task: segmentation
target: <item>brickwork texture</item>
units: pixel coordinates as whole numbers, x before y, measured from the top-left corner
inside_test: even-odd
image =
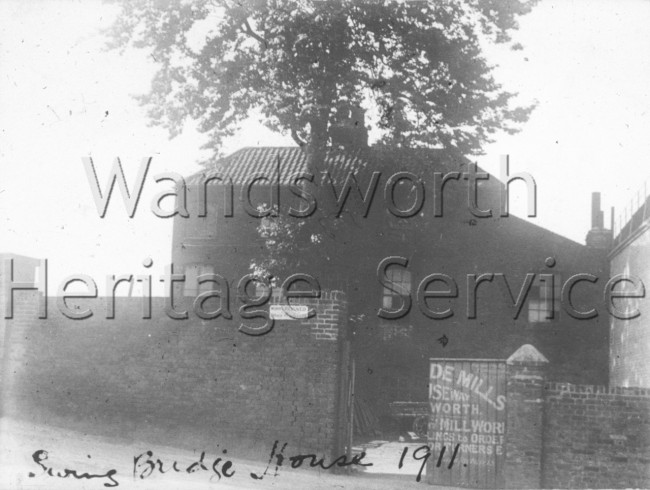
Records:
[[[48,320],[38,320],[38,293],[21,293],[16,296],[14,319],[5,321],[10,347],[5,350],[3,389],[3,412],[23,417],[52,416],[73,422],[85,430],[94,431],[102,427],[113,427],[127,436],[141,427],[155,427],[164,432],[189,430],[215,436],[270,445],[276,439],[288,442],[296,448],[328,452],[333,446],[336,436],[341,345],[345,337],[345,298],[343,293],[323,291],[320,298],[301,298],[299,302],[315,308],[316,316],[311,319],[276,321],[273,331],[255,338],[238,331],[240,320],[233,310],[233,319],[202,320],[196,317],[183,321],[173,320],[164,315],[163,298],[153,298],[153,319],[142,319],[141,301],[137,298],[117,298],[115,320],[106,320],[103,300],[93,299],[94,316],[84,320],[69,320],[58,313],[54,297],[50,299]]]

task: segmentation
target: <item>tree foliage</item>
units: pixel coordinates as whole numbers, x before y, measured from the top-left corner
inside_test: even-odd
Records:
[[[483,54],[486,43],[507,43],[519,17],[529,12],[538,0],[418,0],[408,1],[346,0],[131,0],[118,3],[119,12],[110,34],[110,48],[147,50],[158,66],[150,92],[141,98],[153,123],[166,127],[172,136],[178,134],[190,118],[206,133],[214,156],[219,158],[222,139],[233,134],[243,120],[257,114],[268,128],[290,136],[306,151],[309,168],[317,175],[328,147],[355,142],[336,137],[348,132],[350,120],[363,109],[378,141],[394,150],[405,148],[441,148],[448,158],[476,155],[497,131],[516,131],[527,118],[532,107],[515,107],[514,95],[500,86]],[[319,208],[319,217],[306,223],[279,215],[259,222],[258,231],[266,247],[250,265],[257,274],[282,274],[302,259],[317,260],[328,270],[355,250],[373,246],[374,235],[366,233],[350,212],[340,219]],[[325,192],[322,185],[315,192]]]
[[[149,94],[142,98],[153,122],[167,127],[172,135],[179,133],[188,117],[198,122],[200,129],[209,134],[210,145],[217,155],[222,139],[235,131],[240,122],[256,112],[271,130],[291,135],[298,144],[318,155],[330,144],[331,130],[347,118],[356,107],[365,108],[372,126],[380,130],[380,142],[396,147],[437,147],[464,155],[477,154],[497,130],[515,131],[527,118],[532,107],[513,107],[513,94],[503,89],[494,78],[493,69],[482,55],[485,42],[507,43],[520,15],[527,14],[538,0],[423,0],[405,1],[305,0],[295,1],[273,0],[134,0],[118,4],[120,11],[111,31],[111,48],[146,48],[159,66]]]

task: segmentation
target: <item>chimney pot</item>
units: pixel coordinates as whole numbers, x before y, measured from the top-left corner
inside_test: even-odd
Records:
[[[601,196],[600,192],[592,192],[592,213],[591,228],[586,237],[586,245],[592,248],[604,250],[610,250],[612,243],[612,230],[608,230],[604,228],[604,214],[601,208]]]

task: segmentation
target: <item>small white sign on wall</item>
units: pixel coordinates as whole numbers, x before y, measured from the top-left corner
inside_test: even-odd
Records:
[[[309,312],[309,307],[306,305],[297,305],[275,304],[271,304],[269,313],[270,319],[277,320],[295,320],[308,318]]]

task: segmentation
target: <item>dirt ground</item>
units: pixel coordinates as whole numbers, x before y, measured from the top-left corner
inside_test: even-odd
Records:
[[[373,441],[355,449],[367,452],[362,462],[373,465],[347,474],[334,474],[332,470],[291,468],[287,459],[275,475],[273,465],[264,473],[268,461],[254,461],[232,457],[219,448],[200,448],[194,451],[167,446],[128,442],[4,417],[0,422],[0,490],[25,489],[80,489],[97,490],[107,488],[179,490],[230,488],[263,489],[391,489],[428,488],[424,476],[419,484],[415,479],[422,463],[409,457],[423,443]],[[165,473],[150,470],[157,460],[162,460]],[[77,476],[89,475],[94,477],[77,479],[73,474],[63,478],[66,469],[75,471]],[[229,459],[233,466],[225,468],[225,473],[235,472],[227,479],[224,475],[224,462]],[[405,447],[409,449],[400,470],[398,464]],[[217,457],[223,458],[216,464],[221,478],[211,468]],[[204,470],[198,464],[202,450],[207,451],[203,460]],[[251,473],[264,478],[254,480]],[[178,461],[175,472],[172,467],[174,461]],[[188,466],[197,471],[187,473]],[[289,452],[284,453],[288,457],[293,455]],[[145,451],[151,451],[151,457]]]

